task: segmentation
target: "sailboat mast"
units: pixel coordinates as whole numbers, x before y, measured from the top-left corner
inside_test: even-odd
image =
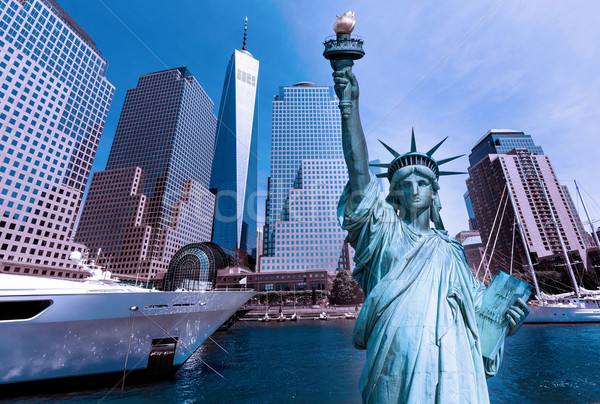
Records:
[[[515,217],[522,243],[524,247],[526,257],[531,274],[533,280],[536,293],[536,297],[538,301],[542,301],[541,295],[536,275],[534,270],[529,251],[522,226],[519,214],[516,205],[514,201],[513,196],[509,188],[508,192]]]
[[[578,285],[575,278],[574,274],[562,236],[547,194],[545,186],[536,169],[534,168],[539,183],[541,187],[549,209],[552,221],[556,230],[559,240],[563,254],[574,288],[577,297],[580,297],[580,293]]]
[[[591,232],[593,236],[597,246],[600,247],[600,243],[598,239],[598,237],[595,231],[594,230],[592,222],[588,212],[586,204],[581,194],[578,183],[575,179],[575,184],[577,192],[582,203],[587,219],[589,223]]]

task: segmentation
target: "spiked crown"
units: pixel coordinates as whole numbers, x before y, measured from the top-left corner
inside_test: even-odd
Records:
[[[383,163],[374,163],[369,165],[375,167],[387,168],[387,173],[376,174],[377,177],[382,178],[388,177],[390,184],[396,171],[404,167],[418,165],[429,167],[433,172],[438,180],[440,176],[466,174],[465,172],[440,171],[439,166],[454,160],[465,155],[459,155],[437,161],[431,157],[445,141],[447,137],[441,141],[428,151],[424,153],[417,151],[415,137],[413,128],[411,140],[411,151],[402,155],[380,140],[380,142],[394,157],[391,163],[387,164]]]

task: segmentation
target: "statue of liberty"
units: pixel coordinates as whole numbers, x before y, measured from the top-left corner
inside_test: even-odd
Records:
[[[364,403],[489,403],[486,378],[495,375],[502,358],[503,344],[493,358],[482,357],[480,337],[486,333],[478,329],[476,317],[486,287],[471,274],[462,245],[446,234],[440,215],[439,188],[438,181],[440,176],[453,173],[440,171],[439,166],[457,157],[436,161],[432,156],[443,141],[425,153],[418,152],[413,131],[410,152],[402,154],[383,144],[394,157],[391,163],[379,165],[388,169],[384,174],[390,182],[389,196],[380,199],[380,189],[375,176],[368,168],[369,157],[359,113],[359,90],[357,80],[352,71],[353,60],[331,60],[336,92],[341,101],[342,125],[342,142],[349,175],[349,180],[339,202],[338,213],[342,227],[348,231],[348,240],[354,249],[356,266],[353,274],[363,289],[366,300],[355,325],[353,341],[355,348],[366,349],[366,362],[359,383]],[[522,298],[504,314],[508,321],[509,335],[514,334],[526,317],[528,310]]]

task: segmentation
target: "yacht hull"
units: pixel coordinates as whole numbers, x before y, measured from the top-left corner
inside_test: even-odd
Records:
[[[589,323],[600,322],[600,307],[571,307],[563,305],[559,306],[550,304],[545,306],[529,305],[530,311],[529,315],[525,319],[524,323]]]
[[[3,340],[0,346],[0,389],[16,384],[98,375],[123,373],[124,369],[150,377],[165,374],[171,374],[179,368],[205,340],[243,304],[254,295],[254,291],[159,292],[113,292],[109,290],[77,294],[45,294],[0,296],[0,302],[50,301],[51,305],[33,318],[0,321],[0,334]]]

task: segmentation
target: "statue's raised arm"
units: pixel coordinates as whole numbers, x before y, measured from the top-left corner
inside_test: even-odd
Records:
[[[350,206],[360,201],[360,196],[367,189],[370,179],[368,164],[368,153],[359,113],[359,92],[358,83],[352,71],[353,61],[363,57],[362,39],[350,36],[355,26],[354,12],[349,11],[338,17],[333,28],[336,35],[335,39],[328,39],[325,43],[324,57],[329,60],[334,71],[333,75],[336,93],[340,101],[339,105],[341,113],[342,138],[343,150],[348,169],[349,179],[349,185],[352,196]]]
[[[342,142],[345,159],[348,169],[350,187],[354,195],[358,195],[365,190],[369,183],[368,152],[363,130],[360,119],[359,108],[359,89],[357,80],[352,70],[353,60],[332,60],[331,65],[334,70],[333,74],[335,85],[335,90],[340,100],[350,101],[350,103],[340,103],[342,134]]]

